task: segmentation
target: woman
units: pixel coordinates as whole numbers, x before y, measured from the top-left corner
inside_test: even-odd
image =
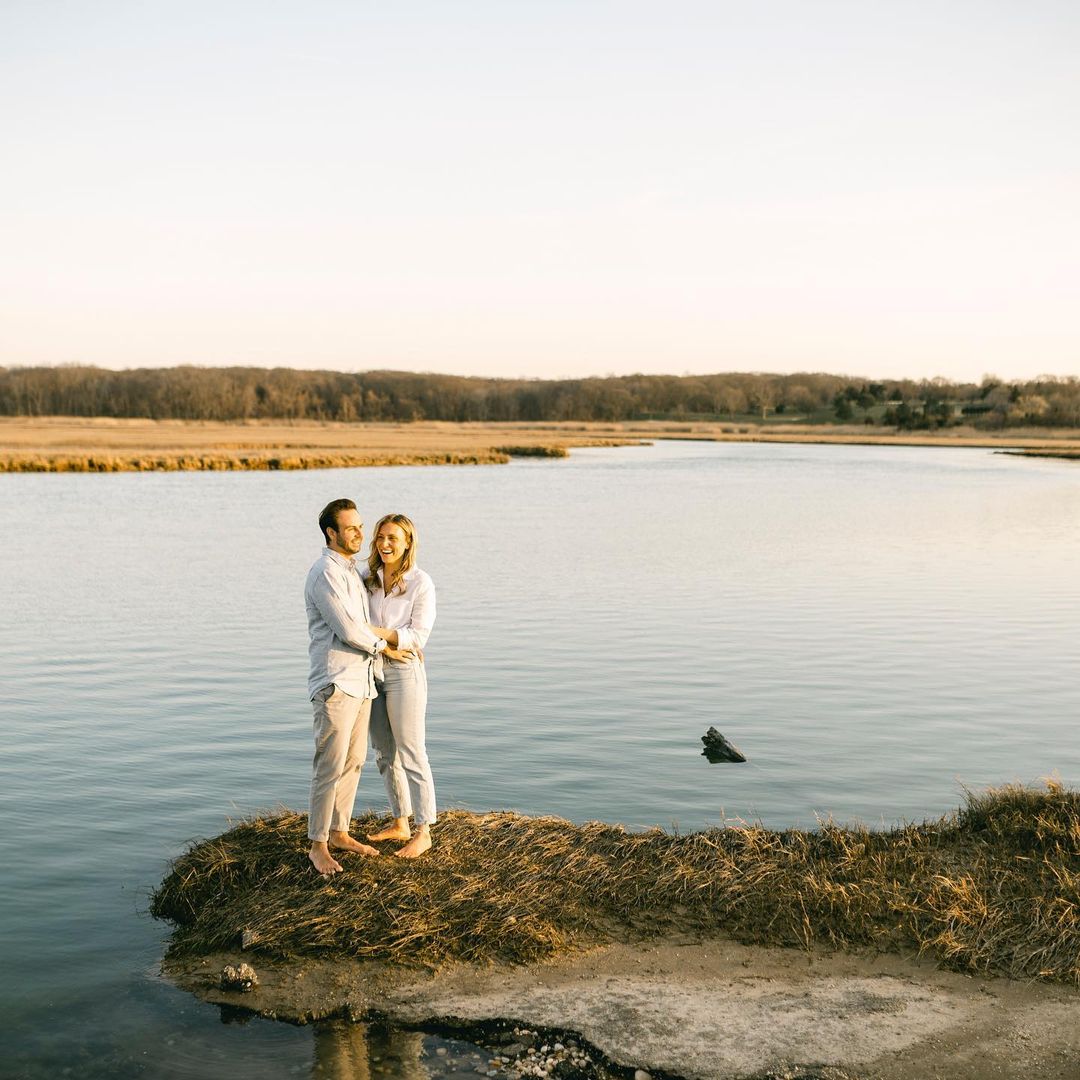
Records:
[[[435,790],[425,747],[426,675],[421,651],[431,631],[436,613],[434,586],[428,574],[415,565],[417,546],[416,529],[409,518],[401,514],[388,514],[378,522],[363,578],[370,595],[370,613],[374,631],[397,651],[415,650],[420,656],[405,660],[384,658],[382,676],[376,680],[379,694],[371,704],[370,736],[379,770],[384,779],[394,820],[387,828],[369,835],[369,840],[407,840],[394,854],[406,858],[417,858],[431,847],[430,826],[436,821]],[[415,832],[410,831],[409,814],[414,818]]]

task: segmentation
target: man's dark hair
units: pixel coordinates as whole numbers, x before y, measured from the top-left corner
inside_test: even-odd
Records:
[[[318,522],[325,541],[329,543],[328,529],[332,528],[337,530],[337,517],[340,512],[348,510],[357,510],[356,504],[352,500],[344,498],[331,501],[322,511],[319,516]]]

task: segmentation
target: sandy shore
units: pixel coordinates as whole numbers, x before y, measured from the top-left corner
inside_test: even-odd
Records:
[[[531,449],[568,450],[575,447],[630,444],[666,439],[929,446],[961,446],[1027,450],[1060,454],[1080,453],[1080,431],[1036,429],[989,433],[959,426],[938,434],[915,433],[897,434],[859,425],[827,427],[776,423],[683,423],[655,421],[628,423],[470,423],[420,422],[405,424],[245,422],[235,423],[53,417],[49,418],[0,418],[0,471],[111,471],[189,469],[285,469],[400,464],[494,464]]]
[[[495,1074],[507,1077],[529,1075],[537,1056],[513,1030],[541,1028],[546,1044],[577,1042],[593,1057],[620,1068],[701,1080],[794,1076],[872,1080],[984,1080],[1019,1077],[1072,1080],[1080,1073],[1080,992],[1074,987],[962,976],[907,957],[816,953],[738,944],[726,939],[667,939],[640,945],[617,944],[527,967],[457,965],[432,974],[388,963],[342,959],[269,962],[238,953],[169,961],[166,976],[204,1000],[251,1010],[263,1016],[302,1023],[338,1016],[359,1024],[381,1018],[427,1031],[452,1031],[504,1057]],[[260,983],[251,993],[225,992],[217,987],[223,966],[253,959]]]

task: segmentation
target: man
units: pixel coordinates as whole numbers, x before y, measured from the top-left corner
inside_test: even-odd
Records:
[[[370,625],[367,592],[353,562],[363,543],[363,523],[352,500],[338,498],[327,505],[318,518],[326,547],[307,575],[305,597],[310,639],[309,694],[313,705],[315,750],[309,812],[310,861],[321,875],[328,876],[343,870],[331,850],[351,851],[365,856],[378,856],[377,850],[350,837],[349,829],[361,767],[366,756],[371,701],[376,695],[374,669],[376,658],[385,653],[390,658],[405,658],[406,653],[391,649]]]

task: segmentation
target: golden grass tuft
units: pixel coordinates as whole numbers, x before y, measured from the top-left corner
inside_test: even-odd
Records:
[[[259,949],[281,954],[341,954],[439,966],[451,960],[532,962],[574,948],[616,940],[640,940],[668,931],[726,933],[743,942],[806,947],[818,944],[926,952],[956,970],[1080,982],[1080,795],[1051,782],[1044,790],[1011,786],[968,796],[964,808],[937,821],[880,831],[826,823],[814,831],[725,828],[678,836],[655,830],[638,833],[595,821],[578,827],[557,817],[530,818],[511,813],[447,812],[432,832],[437,845],[420,861],[350,858],[344,873],[324,882],[308,868],[305,815],[290,813],[247,821],[178,857],[153,899],[152,914],[174,922],[173,953],[195,955],[237,947],[244,929],[257,933]],[[363,833],[376,819],[360,818],[357,833]]]
[[[565,446],[557,445],[540,445],[512,445],[493,447],[494,451],[503,453],[511,457],[535,457],[564,458],[569,456],[569,451]]]

